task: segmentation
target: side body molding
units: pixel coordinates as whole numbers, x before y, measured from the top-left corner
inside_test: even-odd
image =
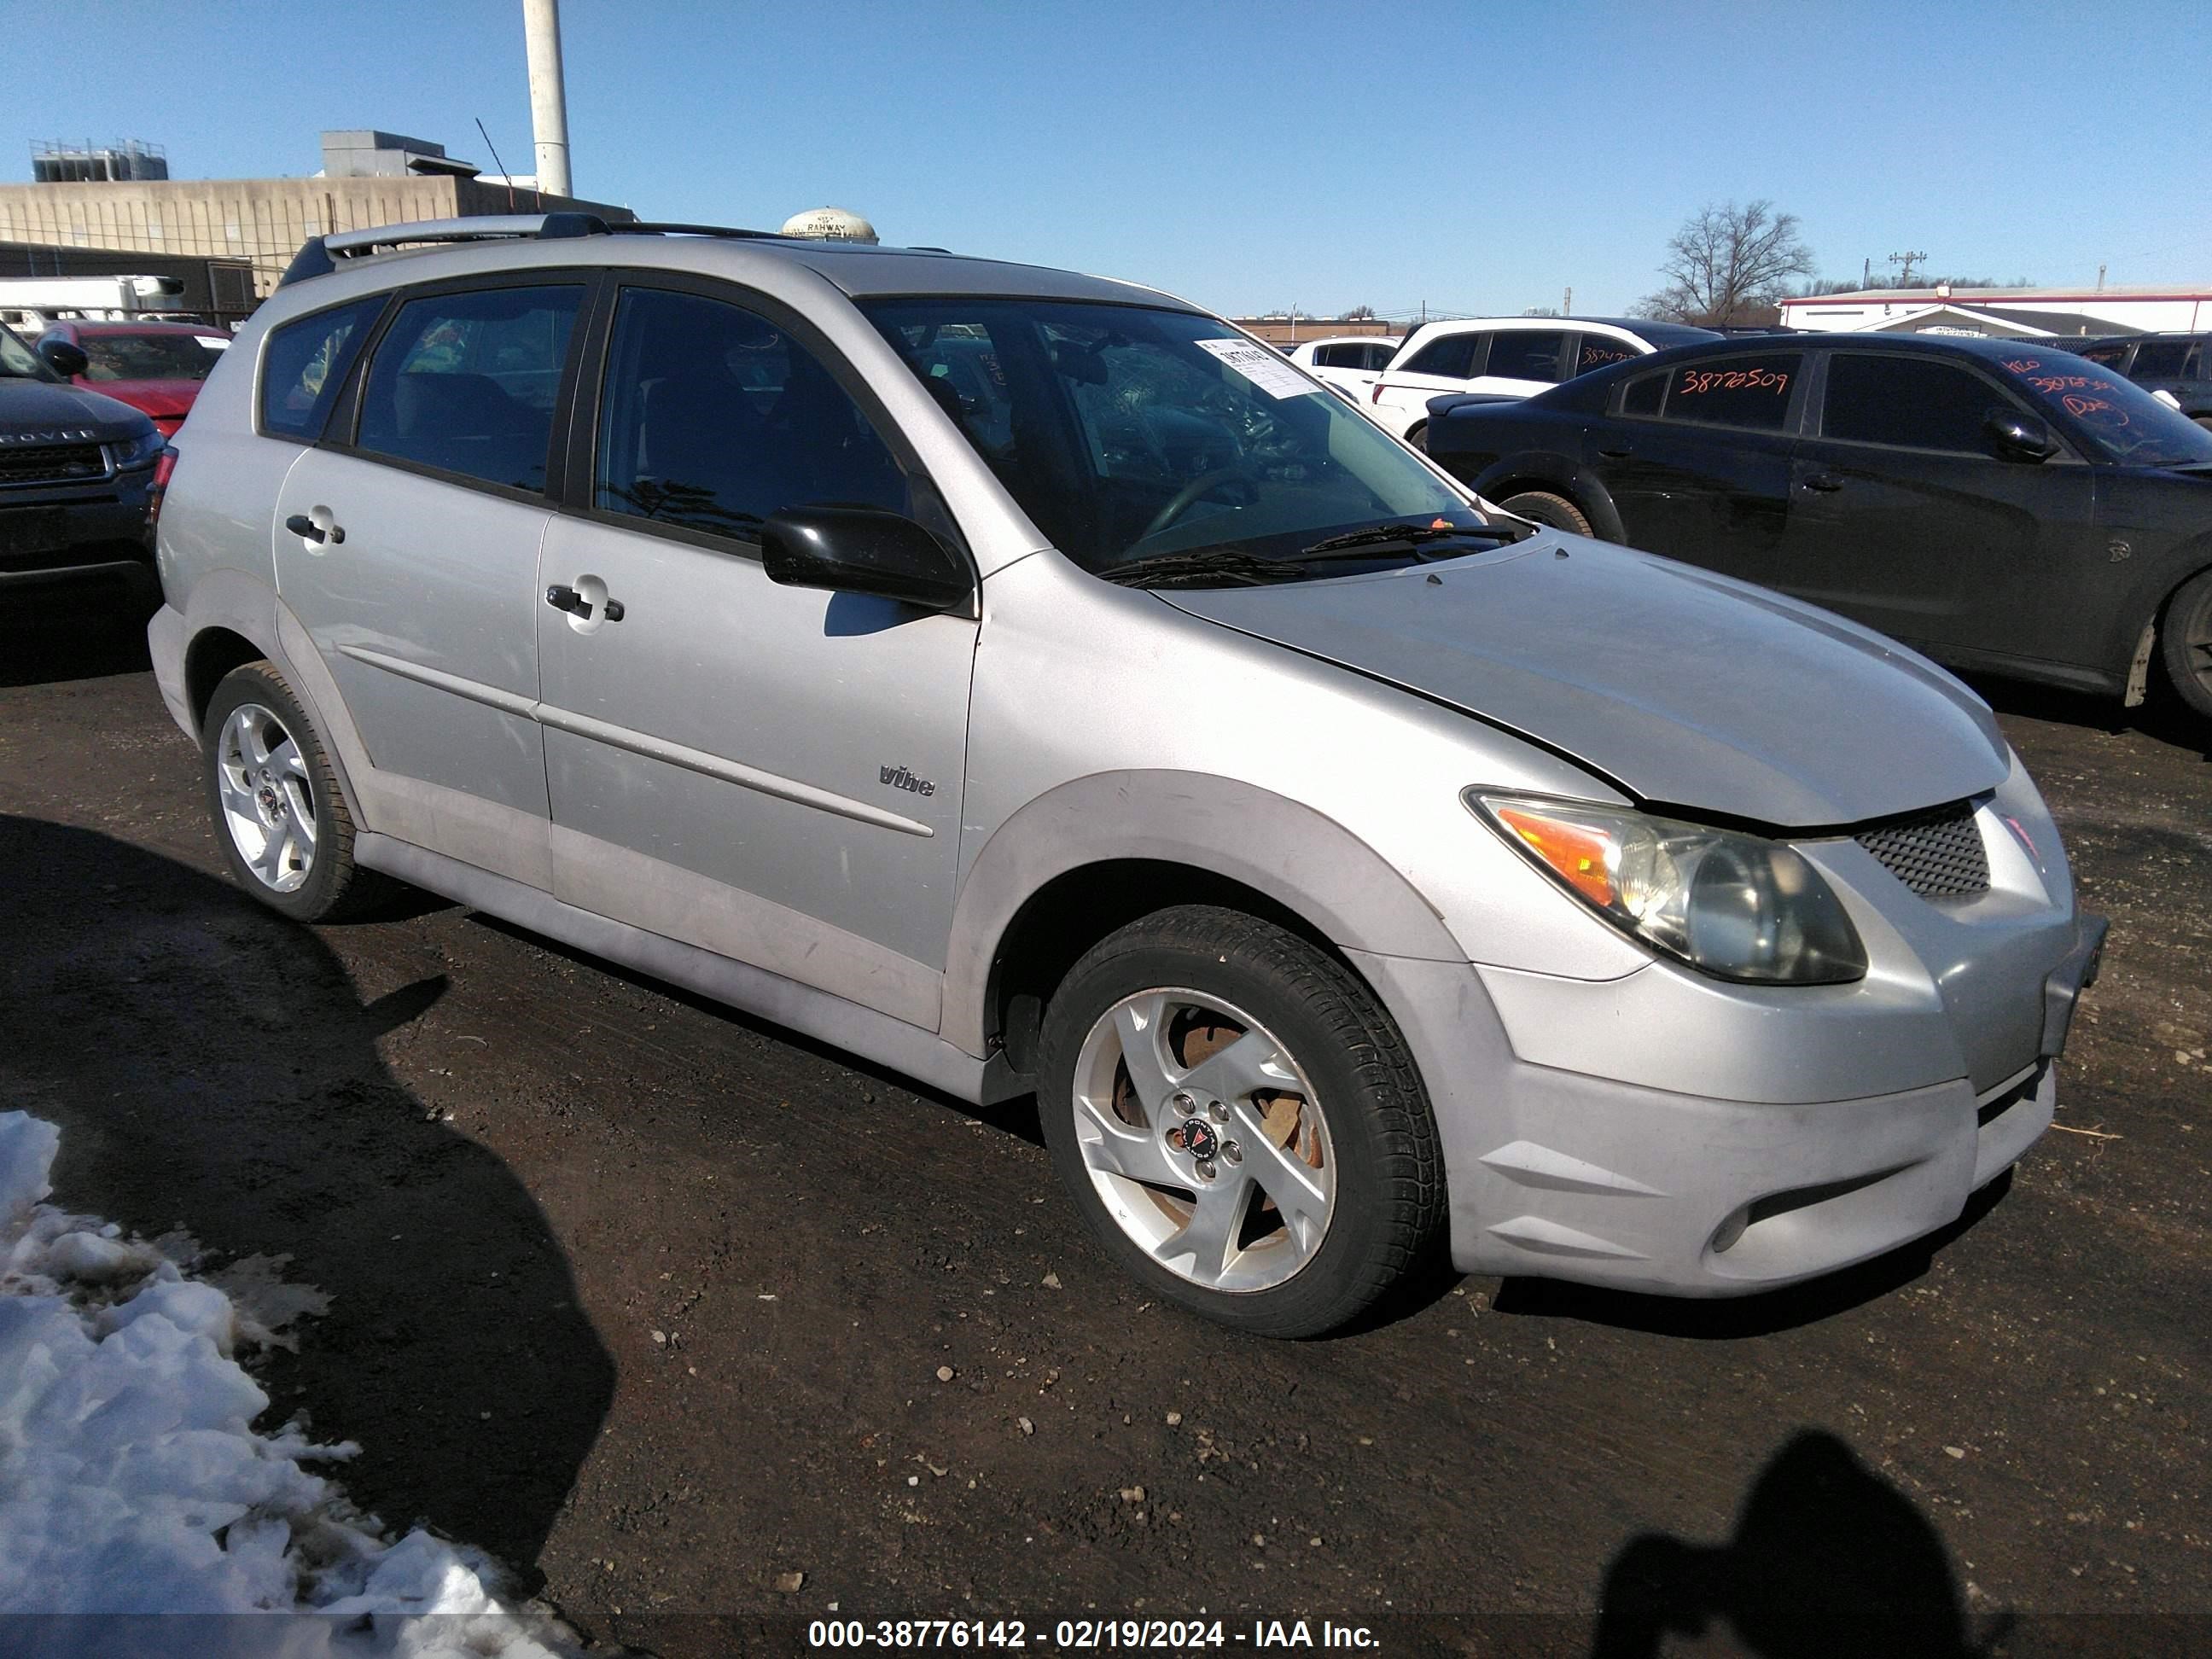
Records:
[[[1125,770],[1090,775],[1049,789],[1007,817],[974,856],[963,880],[947,949],[942,1036],[957,1048],[981,1057],[988,1043],[989,984],[999,945],[1024,903],[1052,879],[1086,866],[1122,860],[1149,860],[1188,866],[1242,883],[1304,917],[1341,948],[1464,964],[1466,958],[1437,915],[1405,875],[1342,825],[1304,805],[1252,785],[1214,775],[1170,770]]]

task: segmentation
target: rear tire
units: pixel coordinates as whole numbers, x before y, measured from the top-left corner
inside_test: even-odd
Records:
[[[1427,453],[1426,422],[1422,422],[1416,424],[1406,433],[1403,441],[1411,447],[1423,453]]]
[[[2190,416],[2194,422],[2201,426],[2212,429],[2212,415],[2199,414]]]
[[[355,823],[325,745],[289,684],[273,664],[263,659],[231,671],[216,687],[203,725],[204,770],[217,842],[238,884],[267,906],[297,921],[319,922],[362,914],[391,896],[392,883],[354,864]]]
[[[2160,634],[2160,653],[2166,676],[2183,703],[2202,720],[2212,720],[2212,568],[2200,573],[2180,587],[2168,604]]]
[[[1570,498],[1547,491],[1526,491],[1501,501],[1498,505],[1506,512],[1563,531],[1587,537],[1595,534],[1589,519]]]
[[[1234,1329],[1274,1337],[1315,1337],[1346,1324],[1381,1299],[1437,1243],[1444,1213],[1443,1170],[1432,1113],[1403,1036],[1366,988],[1336,959],[1285,929],[1227,908],[1192,905],[1164,909],[1120,929],[1083,956],[1054,993],[1042,1025],[1039,1073],[1040,1118],[1054,1167],[1107,1250],[1151,1293]]]

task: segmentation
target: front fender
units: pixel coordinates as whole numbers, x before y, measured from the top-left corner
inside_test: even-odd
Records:
[[[978,854],[963,882],[947,949],[941,1036],[973,1055],[985,1053],[992,968],[1002,940],[1025,902],[1054,878],[1090,865],[1133,859],[1175,863],[1237,881],[1301,915],[1342,949],[1464,963],[1466,957],[1435,911],[1401,872],[1341,825],[1305,805],[1249,784],[1196,772],[1127,770],[1095,774],[1058,786],[1027,803],[998,828]]]

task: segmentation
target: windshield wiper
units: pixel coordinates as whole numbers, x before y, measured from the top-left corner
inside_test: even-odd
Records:
[[[1308,556],[1360,548],[1381,548],[1393,546],[1416,548],[1429,543],[1448,540],[1474,540],[1501,544],[1516,542],[1527,532],[1519,526],[1486,524],[1469,526],[1410,526],[1385,524],[1346,532],[1322,540],[1302,550]]]
[[[1105,580],[1128,586],[1141,586],[1185,577],[1229,576],[1255,584],[1298,578],[1301,570],[1294,562],[1263,559],[1237,549],[1215,549],[1160,555],[1097,572]]]

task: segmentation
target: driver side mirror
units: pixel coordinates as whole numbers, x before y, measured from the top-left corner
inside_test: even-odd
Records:
[[[36,349],[38,356],[53,370],[65,378],[72,379],[87,372],[89,360],[87,355],[80,347],[64,339],[52,338],[41,342]]]
[[[2059,445],[2048,427],[2041,419],[2007,410],[1993,410],[1985,421],[1984,429],[2001,455],[2008,459],[2032,462],[2041,462],[2057,452]]]
[[[760,528],[763,564],[769,579],[781,585],[861,593],[899,600],[931,611],[945,612],[965,605],[974,591],[974,578],[962,560],[924,526],[903,515],[872,508],[819,506],[788,508],[769,518]]]

